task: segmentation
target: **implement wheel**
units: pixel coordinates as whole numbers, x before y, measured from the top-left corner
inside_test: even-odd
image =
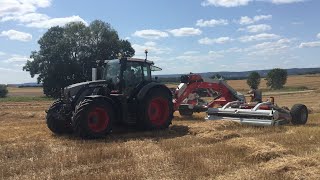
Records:
[[[296,104],[291,108],[292,124],[297,125],[302,125],[307,123],[308,115],[308,110],[306,106],[302,104]]]
[[[179,109],[179,114],[182,116],[192,116],[193,115],[193,111],[188,109]]]

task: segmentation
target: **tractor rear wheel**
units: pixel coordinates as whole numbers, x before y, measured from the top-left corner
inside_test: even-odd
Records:
[[[60,100],[56,100],[50,107],[48,111],[47,112],[46,120],[47,126],[53,133],[58,134],[67,134],[72,133],[71,120],[72,119],[67,118],[65,114],[62,114],[66,112],[62,112],[63,106],[64,103]]]
[[[292,121],[291,119],[292,124],[297,125],[301,125],[306,124],[308,117],[308,110],[306,106],[302,104],[295,104],[291,109],[290,113],[291,111]]]
[[[141,105],[140,106],[140,119],[138,122],[139,127],[143,129],[149,130],[154,129],[162,129],[169,128],[167,127],[171,124],[173,117],[173,108],[172,95],[164,90],[165,89],[158,88],[160,89],[151,89],[146,95],[142,101]]]
[[[73,129],[76,135],[85,138],[99,138],[103,137],[110,132],[112,127],[112,123],[114,120],[114,112],[111,104],[103,99],[85,99],[79,103],[76,108],[72,119],[72,123]]]

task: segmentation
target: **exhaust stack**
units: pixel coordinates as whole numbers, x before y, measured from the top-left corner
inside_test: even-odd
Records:
[[[97,68],[92,68],[92,81],[96,81],[97,79]]]

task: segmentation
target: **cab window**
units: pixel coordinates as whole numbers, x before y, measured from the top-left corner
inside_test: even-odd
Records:
[[[143,67],[143,71],[144,77],[145,80],[150,81],[151,79],[151,75],[150,66],[145,64]]]

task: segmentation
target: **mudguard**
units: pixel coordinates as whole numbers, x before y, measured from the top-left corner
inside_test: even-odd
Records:
[[[137,95],[137,99],[140,100],[142,100],[147,93],[148,93],[150,89],[157,88],[163,88],[166,92],[167,90],[168,94],[172,94],[172,93],[169,88],[164,85],[160,83],[154,82],[152,82],[146,85],[141,89]]]
[[[98,95],[89,95],[91,96],[86,96],[85,99],[101,99],[110,103],[113,105],[115,104],[115,101],[112,99],[106,96]]]

